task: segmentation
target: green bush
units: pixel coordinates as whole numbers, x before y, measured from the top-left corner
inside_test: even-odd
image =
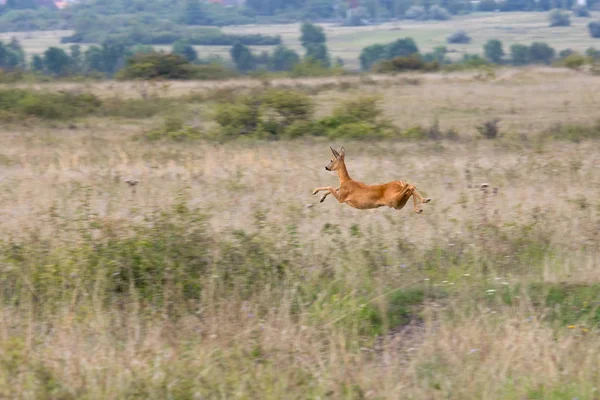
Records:
[[[564,58],[560,61],[560,64],[563,65],[568,68],[577,70],[578,69],[579,69],[584,65],[591,61],[585,56],[578,53],[573,53]]]
[[[297,91],[282,89],[271,89],[264,92],[240,96],[231,101],[218,104],[215,115],[215,121],[220,125],[223,135],[227,137],[234,137],[252,134],[256,133],[263,136],[282,136],[292,137],[315,133],[314,126],[310,125],[313,117],[314,107],[312,99],[304,93]]]
[[[384,60],[374,66],[374,71],[380,73],[388,73],[414,70],[433,71],[439,69],[438,61],[429,62],[425,62],[421,56],[417,54],[404,57],[396,57],[390,60]]]
[[[383,110],[380,105],[380,98],[375,96],[362,96],[357,98],[345,101],[334,109],[331,116],[325,117],[317,122],[325,134],[333,138],[372,138],[393,135],[394,127],[390,122],[382,119]]]
[[[149,53],[139,53],[129,58],[126,65],[117,75],[117,79],[152,79],[156,78],[173,79],[189,79],[193,77],[193,68],[189,61],[183,56],[175,54],[156,52]]]
[[[249,96],[244,96],[236,99],[234,103],[221,103],[217,105],[214,118],[217,123],[221,128],[222,134],[227,137],[234,137],[252,134],[256,132],[257,128],[259,127],[261,114],[260,109],[260,101]]]
[[[303,92],[278,89],[273,89],[266,92],[262,97],[263,107],[275,114],[274,117],[280,125],[284,129],[296,122],[301,121],[307,121],[312,119],[314,110],[314,104],[311,98]]]
[[[23,89],[0,89],[0,110],[6,112],[5,116],[12,114],[35,117],[45,119],[66,119],[75,117],[88,115],[99,110],[102,104],[101,100],[92,94],[86,93],[80,94],[68,92],[58,93],[25,90]]]

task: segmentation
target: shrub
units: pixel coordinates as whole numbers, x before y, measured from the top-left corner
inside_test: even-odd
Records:
[[[494,120],[490,120],[483,123],[483,124],[476,127],[477,131],[484,137],[488,139],[494,139],[500,137],[500,132],[498,124],[500,120],[495,118]]]
[[[471,39],[465,31],[461,30],[460,30],[447,37],[447,42],[453,44],[465,44],[470,43]]]
[[[326,68],[321,62],[310,59],[303,59],[300,63],[296,64],[290,74],[293,77],[308,77],[331,76],[340,75],[344,73],[343,68]]]
[[[186,58],[177,54],[170,54],[158,52],[153,52],[149,53],[140,53],[133,56],[127,60],[127,65],[118,74],[118,79],[152,79],[156,78],[175,79],[190,79],[193,75],[193,70],[192,66]]]
[[[297,91],[281,89],[272,89],[263,93],[239,96],[232,101],[220,103],[217,107],[215,115],[215,120],[220,126],[224,136],[234,137],[252,134],[265,134],[273,136],[285,135],[289,137],[298,136],[305,129],[306,134],[314,132],[314,128],[307,124],[312,120],[314,105],[310,97],[304,93]]]
[[[0,111],[4,111],[5,115],[17,115],[30,116],[45,119],[66,119],[81,116],[88,115],[100,109],[102,103],[100,99],[92,94],[86,93],[80,94],[68,92],[57,93],[33,91],[21,89],[0,89]]]
[[[273,89],[266,92],[262,97],[264,107],[273,112],[280,126],[284,129],[296,122],[301,121],[307,121],[312,119],[314,108],[314,104],[311,98],[304,93],[297,91],[277,89]]]
[[[412,70],[416,70],[433,71],[438,69],[440,67],[436,61],[426,63],[420,55],[417,54],[406,57],[396,57],[391,60],[385,60],[377,64],[374,69],[377,73],[385,73],[398,72]]]
[[[549,26],[552,27],[570,26],[571,24],[570,17],[568,13],[559,9],[555,9],[550,11],[548,16],[549,22]]]
[[[587,63],[588,60],[586,56],[577,53],[573,53],[565,57],[561,60],[561,64],[568,68],[577,70]]]
[[[591,16],[589,10],[586,6],[575,4],[572,8],[572,13],[577,17],[579,17],[586,18]]]
[[[426,19],[427,14],[425,9],[421,6],[413,5],[406,11],[404,17],[407,19],[413,19],[417,20]]]
[[[192,79],[203,80],[224,80],[232,78],[238,76],[237,72],[227,68],[220,64],[216,63],[210,63],[212,64],[197,65],[193,66],[192,73]]]
[[[215,121],[221,126],[221,131],[225,136],[232,137],[247,135],[254,133],[259,125],[261,115],[260,110],[260,102],[249,96],[245,96],[236,99],[235,103],[222,103],[218,104],[215,114]]]
[[[330,137],[341,138],[373,138],[388,135],[393,133],[393,126],[387,121],[380,119],[383,112],[380,106],[380,98],[373,96],[363,96],[358,98],[346,101],[335,108],[331,116],[321,119],[318,123],[322,130]]]
[[[590,22],[588,25],[588,29],[591,37],[596,38],[600,38],[600,21],[595,21],[597,22]]]

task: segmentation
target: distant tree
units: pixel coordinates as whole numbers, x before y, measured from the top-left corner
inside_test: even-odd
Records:
[[[483,0],[477,5],[477,10],[483,12],[490,12],[495,11],[498,9],[498,5],[495,0]]]
[[[81,46],[77,44],[70,46],[70,54],[72,65],[72,69],[73,71],[78,72],[82,70],[83,64],[83,56],[81,50]]]
[[[426,11],[424,7],[416,5],[414,5],[407,9],[407,10],[403,16],[407,19],[413,19],[417,20],[426,19]]]
[[[31,64],[31,69],[36,72],[40,72],[44,71],[44,62],[41,56],[37,54],[33,56]]]
[[[91,46],[85,51],[84,56],[84,63],[86,70],[86,72],[95,71],[106,73],[106,69],[105,67],[103,53],[101,48],[97,46]]]
[[[110,76],[111,76],[123,67],[128,56],[131,55],[127,46],[121,41],[108,39],[110,40],[103,41],[101,49],[102,53],[103,72]]]
[[[7,46],[0,42],[0,68],[10,70],[14,69],[19,67],[20,62],[19,55],[14,51]]]
[[[315,44],[307,45],[306,58],[320,63],[324,67],[329,68],[331,65],[331,61],[327,46],[323,43],[313,43]]]
[[[450,60],[446,58],[448,51],[447,46],[436,46],[432,52],[423,55],[423,59],[426,63],[430,63],[434,62],[438,64],[438,65],[449,64]]]
[[[595,60],[600,60],[600,50],[596,50],[594,47],[590,47],[586,50],[585,55]]]
[[[230,54],[232,59],[236,66],[239,71],[246,72],[250,71],[254,69],[256,64],[255,59],[249,48],[247,46],[240,43],[238,43],[231,47]]]
[[[558,58],[560,59],[564,59],[576,53],[573,49],[567,48],[569,49],[564,49],[559,52],[558,54]]]
[[[529,47],[525,45],[519,44],[513,44],[510,49],[512,63],[517,66],[529,64]]]
[[[302,46],[308,49],[308,45],[309,46],[316,44],[326,44],[326,36],[324,32],[323,28],[310,23],[304,23],[301,28],[301,36],[300,40],[302,44]]]
[[[12,37],[7,46],[7,48],[11,50],[17,55],[19,62],[20,67],[25,65],[25,52],[22,46],[18,40],[14,37]]]
[[[527,0],[506,0],[504,1],[499,3],[500,5],[500,11],[508,12],[509,11],[526,11],[530,2]]]
[[[413,1],[411,0],[395,0],[393,10],[394,8],[394,16],[397,17],[404,17],[408,9],[413,5]]]
[[[173,45],[172,49],[172,53],[180,55],[186,58],[190,62],[194,62],[198,57],[197,53],[193,46],[191,46],[187,41],[177,40]]]
[[[553,60],[555,56],[555,50],[546,43],[538,42],[533,42],[529,48],[529,61],[533,63],[537,63],[550,64]]]
[[[68,54],[62,49],[55,47],[49,47],[44,53],[43,58],[43,62],[46,70],[54,75],[58,76],[62,76],[68,74],[72,61]]]
[[[328,18],[333,17],[335,12],[333,0],[307,0],[304,7],[304,14],[305,18],[311,19]]]
[[[182,23],[189,25],[202,25],[208,22],[205,9],[200,0],[186,0],[182,17]]]
[[[326,37],[323,28],[310,23],[304,23],[301,28],[301,36],[300,40],[303,46],[306,50],[305,58],[306,58],[319,63],[324,67],[328,68],[331,66],[331,62],[328,50],[326,44]]]
[[[428,11],[428,17],[429,19],[438,20],[446,20],[450,19],[450,14],[447,9],[437,5],[433,5]]]
[[[391,43],[386,46],[386,58],[391,59],[397,57],[404,57],[419,53],[419,50],[416,44],[412,38],[403,38],[395,41]]]
[[[300,57],[295,51],[288,48],[282,45],[276,47],[273,53],[270,58],[269,70],[278,71],[291,71],[300,61]]]
[[[488,40],[484,46],[484,52],[486,59],[492,62],[497,64],[501,62],[504,55],[503,45],[501,41],[496,39]]]
[[[402,38],[386,45],[378,44],[371,45],[364,48],[361,53],[359,59],[363,70],[370,70],[378,61],[385,60],[390,60],[397,57],[408,57],[419,53],[419,50],[412,38]]]
[[[587,18],[591,16],[589,9],[585,6],[579,5],[580,4],[575,4],[572,8],[572,13],[577,17]]]
[[[6,0],[5,7],[8,9],[34,9],[38,7],[38,2],[35,0]]]
[[[596,22],[590,22],[588,25],[589,32],[591,37],[596,38],[600,38],[600,21]]]
[[[570,26],[571,24],[570,17],[568,13],[559,9],[551,10],[548,16],[549,22],[549,27],[555,27]]]
[[[387,58],[387,46],[380,44],[376,44],[365,47],[362,51],[359,58],[361,64],[361,68],[366,71],[371,70],[372,66],[379,61]]]

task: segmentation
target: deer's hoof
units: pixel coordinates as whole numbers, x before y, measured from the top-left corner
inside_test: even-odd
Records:
[[[429,198],[425,198],[423,201],[423,203],[428,203],[433,199]]]
[[[320,203],[324,202],[326,198],[327,197],[323,197],[320,199]]]
[[[314,190],[312,194],[312,195],[316,195],[318,192],[318,190]]]
[[[418,214],[420,214],[424,211],[421,209],[417,210],[414,211]]]

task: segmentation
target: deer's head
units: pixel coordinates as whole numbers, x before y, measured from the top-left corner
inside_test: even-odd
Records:
[[[334,157],[330,162],[325,168],[328,171],[334,171],[336,170],[344,163],[345,149],[342,147],[339,152],[334,149],[331,146],[330,148]]]

